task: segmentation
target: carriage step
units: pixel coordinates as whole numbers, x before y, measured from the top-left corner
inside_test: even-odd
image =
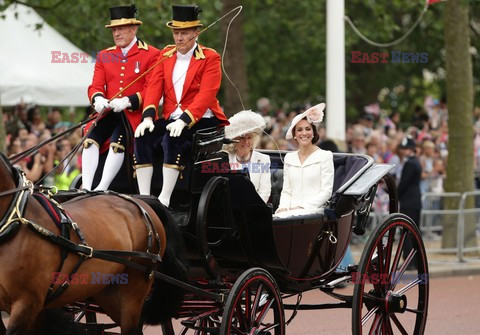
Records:
[[[328,283],[319,287],[320,290],[324,292],[332,292],[335,288],[339,288],[340,286],[338,285],[341,285],[345,283],[350,280],[351,280],[351,275],[349,274],[344,276],[343,276]]]

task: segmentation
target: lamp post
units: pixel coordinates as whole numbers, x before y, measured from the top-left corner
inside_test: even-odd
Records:
[[[327,76],[326,101],[327,105],[326,112],[326,124],[327,136],[331,139],[335,140],[342,149],[345,149],[345,126],[346,122],[345,111],[345,43],[344,12],[345,4],[344,0],[327,0]]]

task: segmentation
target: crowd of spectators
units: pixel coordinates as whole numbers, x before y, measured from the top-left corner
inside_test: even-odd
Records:
[[[427,97],[423,106],[417,106],[410,121],[402,119],[399,113],[387,113],[377,108],[369,109],[358,118],[357,122],[347,124],[345,146],[339,145],[340,149],[346,152],[368,154],[377,162],[395,164],[393,175],[399,177],[401,172],[402,160],[398,145],[405,135],[411,135],[416,141],[417,153],[423,169],[421,188],[422,192],[440,193],[444,191],[443,185],[446,162],[448,158],[448,111],[445,103],[431,97]],[[41,108],[19,104],[11,109],[4,109],[3,120],[7,135],[7,154],[11,156],[24,151],[71,127],[74,123],[75,115],[58,108],[52,108],[42,116]],[[68,166],[59,166],[53,174],[44,178],[68,154],[81,138],[81,129],[78,129],[55,143],[51,143],[38,149],[34,155],[27,157],[18,163],[29,178],[35,183],[39,181],[45,186],[56,186],[60,189],[68,188],[69,183],[81,170],[81,161],[79,153],[69,162]],[[287,111],[280,109],[274,110],[268,98],[262,98],[257,101],[257,112],[265,118],[267,126],[259,144],[259,149],[284,150],[295,150],[295,142],[285,140],[285,134],[293,118],[298,114],[303,112],[305,108],[298,108]],[[474,140],[474,155],[476,176],[480,175],[480,107],[473,112]],[[319,130],[320,143],[327,141],[326,130],[322,126]]]
[[[51,108],[44,116],[38,106],[30,106],[20,103],[11,109],[3,108],[3,122],[6,132],[6,139],[7,155],[11,157],[31,148],[55,135],[68,129],[74,124],[74,114],[66,112],[59,108]],[[60,189],[67,189],[74,177],[81,172],[81,162],[78,154],[71,160],[61,164],[62,160],[71,152],[73,147],[81,140],[81,128],[58,140],[40,147],[28,156],[17,163],[26,174],[27,179],[47,187],[55,186]],[[56,166],[58,166],[53,173],[49,174]]]

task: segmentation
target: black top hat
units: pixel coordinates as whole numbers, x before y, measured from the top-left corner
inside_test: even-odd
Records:
[[[129,6],[125,6],[113,7],[109,9],[110,13],[110,17],[111,21],[109,25],[105,25],[106,28],[109,28],[117,26],[130,25],[140,25],[143,23],[136,19],[136,15],[137,11],[135,4]]]
[[[173,5],[172,7],[173,13],[172,20],[167,23],[167,27],[175,29],[185,29],[195,27],[199,27],[204,26],[198,18],[199,13],[202,12],[200,7],[196,5]]]
[[[415,150],[416,147],[414,139],[410,136],[405,136],[402,140],[402,141],[399,146],[399,148],[404,149],[410,149]]]

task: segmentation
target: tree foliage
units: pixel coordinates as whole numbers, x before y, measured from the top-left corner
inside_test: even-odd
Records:
[[[278,106],[302,104],[325,99],[326,83],[326,1],[308,0],[300,1],[274,0],[242,0],[243,16],[244,47],[230,44],[227,49],[244,48],[248,92],[245,97],[247,108],[255,108],[254,102],[260,97],[267,96]],[[363,106],[377,101],[381,90],[388,93],[380,97],[381,108],[400,111],[405,122],[409,120],[409,114],[416,104],[423,104],[423,98],[429,93],[439,98],[445,95],[445,56],[443,28],[443,12],[446,4],[441,2],[430,6],[418,27],[402,42],[390,48],[379,48],[366,44],[347,24],[345,28],[346,47],[345,54],[346,64],[347,116],[353,120],[362,110]],[[129,1],[110,2],[86,0],[71,1],[65,0],[29,0],[28,4],[36,9],[46,21],[85,51],[91,53],[113,45],[111,32],[103,26],[110,21],[108,8],[114,5],[128,5]],[[363,34],[372,40],[380,42],[389,42],[400,37],[410,28],[422,11],[425,1],[383,0],[348,0],[345,5],[345,12]],[[164,24],[171,19],[171,5],[192,3],[187,0],[144,0],[137,2],[139,20],[143,21],[139,34],[146,42],[159,47],[172,43],[171,32]],[[428,63],[422,64],[403,63],[371,64],[351,64],[351,51],[391,53],[396,50],[404,52],[428,52]],[[480,44],[480,1],[463,0],[471,6],[470,31],[474,61],[473,66],[475,92],[480,93],[480,51],[474,48]],[[207,25],[220,17],[224,0],[198,0],[194,1],[204,9],[200,16]],[[200,36],[201,42],[222,52],[224,40],[220,24],[216,24]],[[430,73],[433,80],[424,79],[424,72]],[[4,7],[8,6],[13,0],[6,0]],[[225,79],[221,86],[231,85]],[[476,94],[479,105],[480,94]],[[235,74],[232,79],[236,82]]]

